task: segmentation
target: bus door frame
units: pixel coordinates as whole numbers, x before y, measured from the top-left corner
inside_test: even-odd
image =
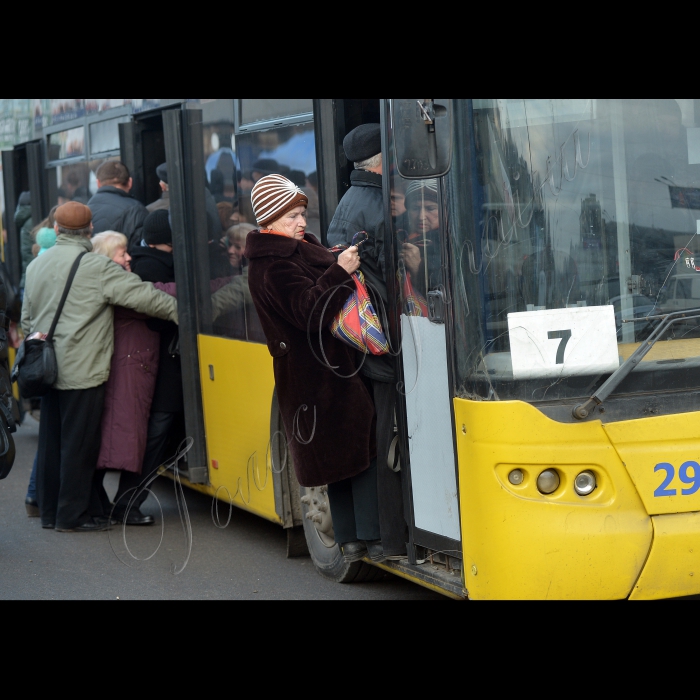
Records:
[[[408,525],[409,538],[407,552],[409,564],[418,564],[416,545],[436,552],[449,552],[451,557],[462,559],[462,542],[446,536],[424,530],[416,526],[412,488],[407,407],[401,393],[397,391],[396,416],[399,439],[405,514]],[[445,326],[447,353],[444,359],[447,365],[449,389],[452,395],[455,387],[454,346],[455,338],[453,317],[449,310],[452,305],[445,303]],[[399,300],[400,294],[395,273],[398,265],[397,241],[392,237],[391,245],[385,244],[386,267],[391,271],[386,280],[389,300]],[[383,162],[388,165],[391,161],[389,150],[390,100],[383,98],[380,102],[381,130]],[[384,214],[386,231],[393,231],[391,212],[391,175],[389,167],[383,167]],[[390,303],[387,312],[391,339],[395,347],[401,343],[400,309],[396,303]],[[449,241],[449,236],[444,234],[441,243],[441,252],[444,269],[444,284],[448,298],[452,298]],[[457,506],[459,509],[459,492],[460,488],[454,415],[452,401],[450,407],[457,492]],[[445,215],[444,196],[444,178],[439,178],[440,207],[440,220],[441,230],[446,232],[448,223]],[[396,377],[404,377],[403,357],[400,352],[394,359]]]
[[[5,261],[13,284],[18,287],[22,276],[21,245],[20,234],[14,222],[14,216],[19,196],[25,189],[24,181],[26,177],[26,188],[31,194],[32,221],[36,225],[48,215],[47,177],[44,165],[45,155],[41,138],[17,145],[10,151],[2,151],[3,182],[5,198],[7,237],[7,244],[5,248]]]
[[[198,249],[197,232],[207,232],[207,217],[203,194],[205,190],[203,148],[202,110],[188,109],[183,105],[178,109],[165,109],[162,114],[170,197],[171,224],[173,235],[173,250],[178,292],[178,312],[186,433],[194,442],[187,456],[188,471],[187,477],[190,482],[205,484],[209,482],[198,346],[198,334],[211,327],[212,319],[206,254]]]

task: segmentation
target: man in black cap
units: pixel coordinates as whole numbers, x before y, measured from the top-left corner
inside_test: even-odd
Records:
[[[219,240],[223,231],[220,221],[215,199],[210,191],[208,182],[205,175],[205,183],[206,185],[204,194],[207,219],[208,240]],[[163,194],[161,198],[148,205],[147,212],[152,212],[161,209],[170,209],[168,175],[168,168],[167,163],[163,163],[156,168],[156,173],[159,178],[159,183]]]
[[[159,184],[162,192],[160,198],[151,203],[146,207],[149,213],[161,209],[170,209],[168,182],[167,163],[163,163],[156,168],[156,174],[159,179]]]
[[[328,245],[351,244],[355,232],[366,231],[369,239],[362,245],[360,269],[363,273],[376,310],[389,305],[386,283],[385,248],[385,230],[382,185],[381,133],[379,123],[360,125],[347,134],[342,143],[347,159],[355,164],[350,176],[351,186],[341,200],[328,229]],[[401,476],[388,467],[388,455],[393,437],[396,394],[396,379],[393,360],[389,355],[378,356],[366,355],[362,373],[373,397],[377,416],[377,476],[379,515],[383,556],[378,557],[370,548],[369,554],[374,560],[399,559],[406,554],[406,523],[403,516],[403,502]]]

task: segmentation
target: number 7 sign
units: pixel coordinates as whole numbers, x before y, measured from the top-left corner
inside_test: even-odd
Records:
[[[618,350],[613,306],[584,307],[508,313],[508,323],[513,373],[514,379],[543,378],[611,372],[619,366]]]

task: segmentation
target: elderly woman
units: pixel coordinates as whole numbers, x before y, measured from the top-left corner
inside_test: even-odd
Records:
[[[327,484],[336,542],[341,546],[346,562],[356,561],[368,554],[377,561],[382,559],[377,498],[376,452],[373,402],[357,370],[361,355],[330,335],[328,326],[355,287],[351,275],[359,266],[358,248],[352,247],[341,253],[337,260],[313,235],[305,232],[307,197],[301,189],[285,177],[273,173],[258,180],[251,193],[252,204],[260,230],[248,234],[245,255],[249,262],[249,288],[264,330],[273,365],[280,410],[297,478],[302,486],[313,487]]]
[[[146,324],[147,316],[123,307],[114,307],[114,351],[111,362],[110,373],[105,389],[105,400],[102,421],[102,441],[95,474],[95,494],[99,500],[99,505],[93,500],[92,509],[98,511],[92,515],[108,516],[112,506],[102,484],[105,470],[117,470],[140,474],[146,445],[148,421],[158,372],[160,334],[149,329]],[[91,238],[94,253],[106,256],[129,272],[131,258],[127,251],[128,238],[123,234],[108,230]],[[140,517],[127,519],[127,524],[149,524],[155,521],[152,517],[134,513]],[[134,520],[144,520],[144,522],[130,522]]]

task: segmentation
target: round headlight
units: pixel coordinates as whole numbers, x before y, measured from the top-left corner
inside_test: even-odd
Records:
[[[574,488],[577,494],[582,496],[589,495],[597,486],[595,476],[590,470],[585,470],[577,475],[574,482]]]
[[[514,469],[509,473],[508,478],[509,482],[514,485],[518,485],[522,483],[524,478],[523,472],[519,469]]]
[[[560,478],[556,470],[552,469],[547,469],[540,473],[537,479],[537,487],[540,492],[544,494],[552,494],[559,486],[560,482]]]

